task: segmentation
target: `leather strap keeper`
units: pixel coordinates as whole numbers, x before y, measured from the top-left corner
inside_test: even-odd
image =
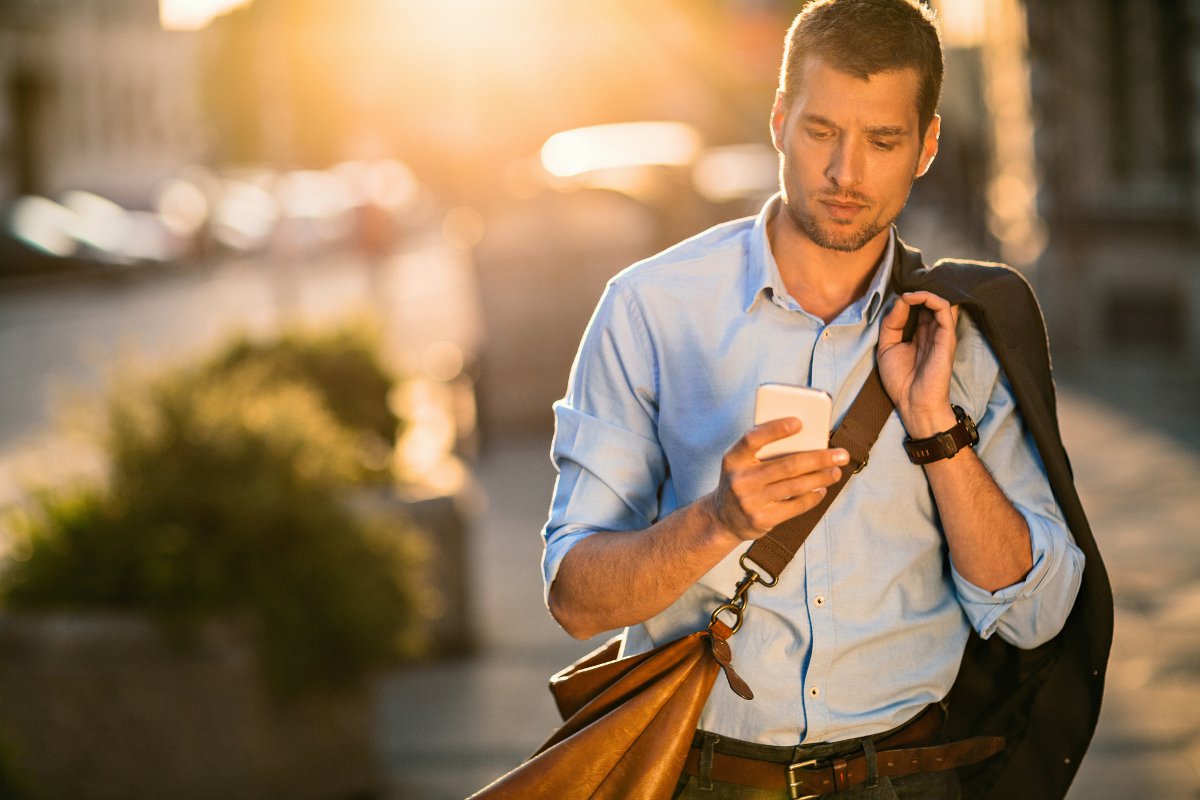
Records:
[[[793,798],[817,797],[845,791],[868,780],[867,758],[864,753],[803,761],[793,764],[772,762],[714,751],[709,775],[712,780],[774,791],[788,791]],[[950,769],[979,762],[1003,749],[1005,742],[1003,737],[977,737],[947,744],[928,745],[940,730],[942,722],[941,710],[935,703],[911,722],[877,741],[877,772],[878,776],[895,777]],[[687,775],[700,775],[701,748],[697,745],[690,750],[683,772]]]

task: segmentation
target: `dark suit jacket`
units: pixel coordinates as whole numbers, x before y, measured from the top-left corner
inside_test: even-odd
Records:
[[[1092,737],[1098,718],[1113,630],[1113,600],[1109,580],[1073,482],[1072,470],[1060,436],[1046,330],[1040,308],[1030,286],[1021,274],[1005,265],[943,260],[927,268],[918,249],[899,246],[892,280],[899,291],[929,290],[970,312],[989,342],[1004,371],[1044,463],[1052,489],[1075,540],[1086,558],[1080,592],[1062,632],[1052,641],[1033,650],[1020,650],[995,636],[985,641],[972,633],[950,699],[947,733],[952,740],[979,734],[1002,734],[1008,738],[1006,750],[980,765],[961,769],[964,799],[1057,800],[1065,795]]]

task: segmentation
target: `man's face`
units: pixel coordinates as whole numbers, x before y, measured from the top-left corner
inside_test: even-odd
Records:
[[[804,66],[803,80],[789,108],[778,96],[772,114],[772,137],[781,159],[780,173],[784,208],[795,227],[820,247],[847,252],[856,251],[886,231],[905,205],[913,181],[927,170],[936,153],[940,119],[935,116],[922,137],[917,112],[918,73],[912,68],[876,73],[866,80],[835,70],[819,57],[809,56]]]

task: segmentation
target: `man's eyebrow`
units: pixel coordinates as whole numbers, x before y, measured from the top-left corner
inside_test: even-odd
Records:
[[[816,114],[806,113],[803,118],[807,123],[814,124],[835,129],[839,127],[832,120]]]
[[[902,126],[879,125],[881,126],[870,126],[865,129],[866,133],[874,136],[889,137],[900,137],[908,134],[908,127]],[[837,129],[841,128],[835,122],[818,114],[807,113],[802,116],[806,123]]]

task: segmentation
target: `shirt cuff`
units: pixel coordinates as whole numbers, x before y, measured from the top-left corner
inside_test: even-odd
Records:
[[[965,578],[959,573],[950,558],[951,572],[961,604],[975,630],[985,639],[991,636],[996,630],[1004,613],[1016,603],[1034,596],[1048,576],[1054,574],[1063,558],[1067,546],[1065,538],[1051,521],[1018,507],[1028,526],[1033,564],[1024,579],[1019,582],[992,592],[978,586]]]
[[[579,528],[572,530],[558,530],[553,537],[546,536],[547,532],[542,532],[548,542],[544,548],[542,564],[544,595],[544,601],[549,607],[549,599],[550,589],[564,558],[573,546],[597,531],[584,528]]]

